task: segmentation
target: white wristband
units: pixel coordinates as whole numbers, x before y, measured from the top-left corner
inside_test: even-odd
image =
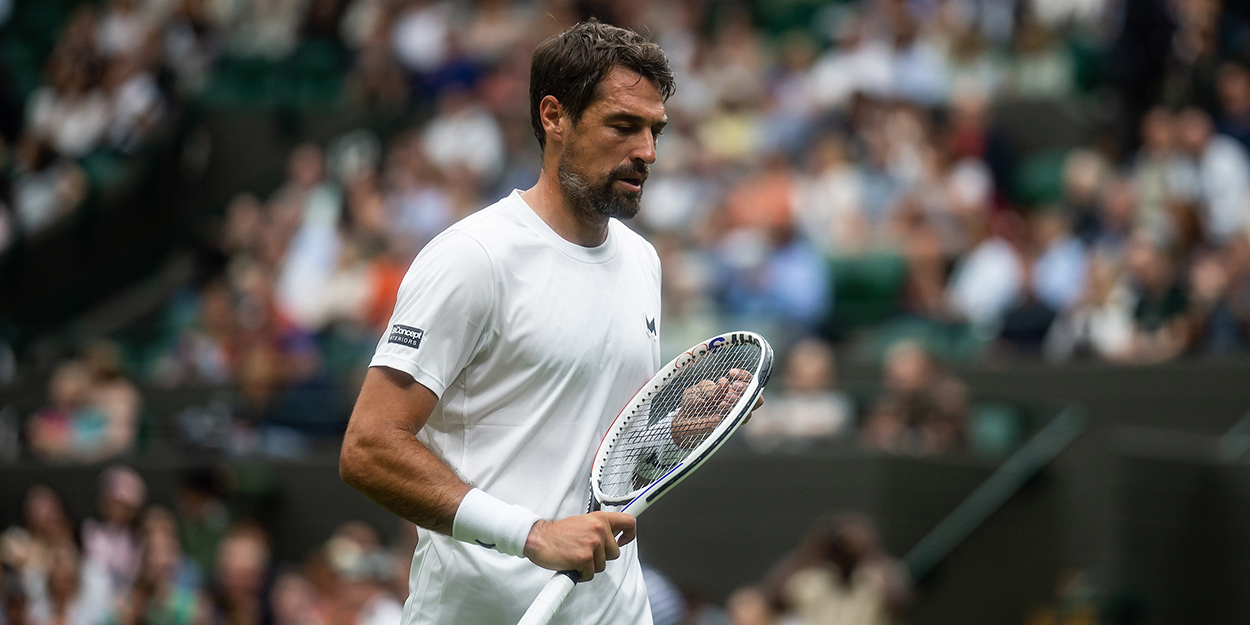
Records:
[[[519,505],[510,505],[474,487],[466,494],[457,511],[453,524],[452,537],[457,540],[494,549],[502,553],[524,558],[524,549],[530,529],[542,517]]]

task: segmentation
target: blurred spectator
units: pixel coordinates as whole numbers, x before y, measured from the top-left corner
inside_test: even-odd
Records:
[[[45,579],[50,568],[54,547],[65,544],[75,544],[74,528],[60,496],[48,486],[37,483],[27,491],[23,504],[23,525],[8,527],[0,537],[0,562],[6,570],[12,569],[16,576],[14,582],[21,586],[23,603],[27,600],[30,592]]]
[[[1075,305],[1085,290],[1086,277],[1088,273],[1088,261],[1085,246],[1071,232],[1066,216],[1056,211],[1043,211],[1034,217],[1032,226],[1037,254],[1030,271],[1033,292],[1039,301],[1053,311],[1064,311]]]
[[[192,470],[182,476],[176,496],[176,509],[180,541],[186,553],[203,575],[208,575],[215,571],[218,546],[230,527],[230,513],[222,497],[219,479],[212,470]]]
[[[33,625],[103,625],[109,622],[113,608],[113,590],[107,570],[100,564],[88,558],[82,559],[73,543],[61,543],[51,548],[46,576],[28,588],[28,620]]]
[[[139,65],[138,59],[131,55],[114,57],[107,64],[103,80],[103,88],[111,101],[111,122],[107,132],[108,144],[125,152],[135,152],[151,130],[157,126],[164,111],[162,97],[154,76]]]
[[[449,56],[452,35],[448,5],[430,0],[405,0],[398,3],[391,36],[394,53],[401,64],[411,72],[422,74],[432,73],[443,65]]]
[[[1200,353],[1219,355],[1234,353],[1246,349],[1247,321],[1245,303],[1238,297],[1233,280],[1237,274],[1244,275],[1244,269],[1239,271],[1239,265],[1244,265],[1247,254],[1246,248],[1250,243],[1240,238],[1223,253],[1203,253],[1192,263],[1188,281],[1190,292],[1188,316],[1192,325],[1192,348]]]
[[[1132,160],[1133,176],[1136,188],[1137,205],[1135,223],[1157,241],[1168,245],[1173,239],[1177,230],[1172,214],[1172,204],[1175,198],[1194,195],[1192,177],[1185,159],[1177,151],[1177,134],[1175,117],[1164,107],[1151,108],[1141,119],[1142,146],[1140,151]]]
[[[84,363],[74,360],[61,363],[54,371],[49,382],[49,395],[51,405],[33,414],[27,423],[27,436],[32,452],[38,457],[49,460],[63,461],[92,456],[101,445],[106,427],[107,418],[101,409],[89,403],[90,383],[90,374]]]
[[[883,392],[865,421],[861,437],[867,447],[890,451],[929,454],[949,453],[964,448],[967,410],[967,390],[962,382],[941,370],[924,348],[913,342],[901,341],[888,349],[883,367]]]
[[[1119,273],[1119,261],[1100,255],[1090,261],[1085,289],[1076,306],[1060,314],[1047,335],[1043,349],[1049,359],[1062,361],[1075,356],[1092,355],[1111,362],[1124,362],[1132,356],[1134,321],[1134,297],[1129,284]]]
[[[266,534],[256,524],[237,524],[230,529],[218,545],[212,587],[212,615],[209,622],[224,625],[261,625],[269,620],[268,582],[271,563],[271,552]]]
[[[1224,244],[1231,236],[1245,236],[1250,212],[1250,160],[1245,147],[1230,137],[1215,134],[1210,116],[1200,109],[1190,108],[1181,113],[1178,120],[1180,146],[1193,160],[1197,197],[1203,205],[1202,215],[1207,239],[1214,244]]]
[[[142,562],[138,575],[127,597],[119,604],[118,613],[114,620],[119,625],[159,624],[164,625],[192,625],[199,622],[202,617],[198,588],[186,584],[179,576],[182,555],[178,540],[171,526],[147,532],[144,539]]]
[[[87,196],[86,177],[80,166],[70,159],[60,158],[49,142],[40,139],[26,138],[18,145],[14,170],[13,203],[14,222],[11,227],[31,235],[45,229],[80,205]]]
[[[1217,78],[1217,84],[1220,106],[1216,127],[1218,133],[1235,139],[1241,143],[1243,148],[1250,149],[1250,70],[1240,63],[1229,61],[1221,65]]]
[[[445,89],[439,96],[437,114],[426,126],[422,134],[422,145],[425,155],[447,175],[454,176],[462,171],[467,173],[482,184],[490,184],[500,174],[504,159],[503,137],[497,121],[474,97],[467,87],[453,85]]]
[[[72,359],[59,364],[49,383],[50,406],[35,413],[27,423],[28,438],[33,452],[39,457],[52,460],[89,462],[111,458],[131,450],[136,440],[141,399],[133,385],[121,375],[119,357],[115,344],[100,342],[88,348],[85,360]]]
[[[1010,77],[1010,90],[1014,95],[1024,98],[1060,98],[1068,95],[1074,87],[1073,63],[1070,54],[1064,46],[1056,40],[1048,29],[1035,21],[1025,19],[1017,30],[1015,45],[1016,55]]]
[[[1187,347],[1189,340],[1189,328],[1184,314],[1188,306],[1188,299],[1181,287],[1175,266],[1160,247],[1146,236],[1137,236],[1130,244],[1126,257],[1128,270],[1133,279],[1138,298],[1133,314],[1134,324],[1132,358],[1140,362],[1156,362],[1170,359],[1178,355]]]
[[[362,523],[345,523],[328,542],[325,548],[330,562],[339,578],[340,613],[350,622],[360,625],[386,625],[401,621],[403,607],[388,591],[386,582],[390,574],[389,555],[380,548],[380,542],[373,529]]]
[[[286,572],[279,575],[273,584],[270,599],[274,625],[326,625],[315,609],[312,589],[307,580],[297,573]]]
[[[1014,245],[999,233],[1010,228],[1012,222],[1008,216],[1000,214],[993,218],[976,225],[974,231],[975,244],[966,256],[959,260],[949,281],[946,294],[947,304],[956,315],[967,320],[984,336],[991,337],[996,335],[1006,312],[1016,303],[1022,292],[1025,280],[1021,266],[1021,260]]]
[[[881,625],[891,623],[902,617],[912,601],[911,583],[905,568],[882,550],[873,523],[861,514],[844,513],[822,519],[811,529],[801,545],[772,573],[767,581],[765,595],[771,599],[772,608],[792,614],[801,625]],[[740,597],[736,612],[759,612],[761,607],[758,601]],[[738,621],[744,623],[766,623],[756,617]]]
[[[838,135],[827,135],[820,138],[812,152],[811,177],[802,177],[795,181],[794,206],[795,219],[804,236],[826,254],[856,254],[870,243],[868,228],[861,201],[862,185],[859,169],[849,153],[845,138]]]
[[[139,514],[146,500],[147,490],[144,481],[134,470],[122,465],[114,465],[100,474],[97,504],[98,518],[87,519],[82,526],[82,542],[85,557],[103,566],[110,576],[111,586],[119,592],[129,588],[134,581],[142,563],[142,546],[139,523]]]
[[[110,0],[100,18],[96,38],[98,48],[103,57],[114,57],[132,55],[147,42],[152,28],[147,16],[140,9],[137,0]]]
[[[297,44],[304,8],[307,3],[302,0],[263,0],[255,2],[240,3],[231,6],[232,18],[231,36],[228,45],[233,52],[241,56],[252,56],[273,59],[281,59],[291,52]]]
[[[785,370],[785,392],[780,398],[771,398],[764,407],[755,412],[744,428],[749,442],[764,449],[788,442],[799,442],[838,436],[844,434],[854,426],[854,410],[852,402],[846,394],[836,390],[836,370],[833,350],[821,339],[807,338],[790,347]]]
[[[27,136],[33,139],[47,141],[57,154],[72,158],[82,157],[101,144],[106,135],[111,119],[111,109],[107,95],[97,85],[98,61],[91,57],[73,57],[55,54],[50,60],[48,69],[50,84],[40,88],[29,98],[27,106]]]

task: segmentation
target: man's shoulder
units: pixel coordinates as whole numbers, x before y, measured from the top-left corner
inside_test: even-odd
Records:
[[[516,222],[515,214],[510,210],[512,202],[516,201],[515,195],[508,195],[490,205],[467,216],[447,228],[446,232],[459,232],[479,241],[500,235],[507,232]]]
[[[646,257],[653,258],[658,264],[658,254],[652,244],[644,237],[619,220],[613,218],[610,222],[610,227],[614,230],[620,245],[625,248],[632,250]]]

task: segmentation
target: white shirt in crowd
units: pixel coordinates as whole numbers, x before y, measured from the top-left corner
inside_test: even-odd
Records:
[[[469,483],[506,503],[521,505],[549,520],[586,513],[589,471],[596,446],[618,412],[659,367],[660,263],[652,245],[614,219],[605,242],[596,248],[581,247],[560,237],[515,193],[452,226],[421,251],[404,278],[390,327],[381,339],[371,364],[406,372],[441,398],[418,438]],[[514,624],[552,574],[529,561],[421,529],[410,576],[410,597],[404,609],[404,624],[449,623]],[[552,623],[650,624],[651,616],[633,542],[592,581],[576,587]]]

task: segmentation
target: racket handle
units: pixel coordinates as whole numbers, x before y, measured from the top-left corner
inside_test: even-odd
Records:
[[[575,571],[562,571],[557,573],[549,580],[523,616],[518,625],[547,625],[576,584],[576,578],[580,575]]]

